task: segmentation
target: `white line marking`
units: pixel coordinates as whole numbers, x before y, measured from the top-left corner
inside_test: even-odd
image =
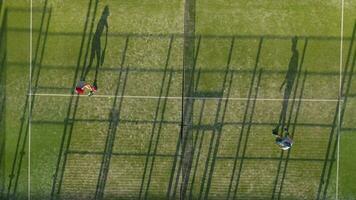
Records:
[[[339,100],[342,100],[342,79],[343,55],[343,48],[344,22],[344,0],[341,0],[341,15],[340,34],[340,55],[339,60],[340,64],[339,69],[340,76],[339,81]],[[341,126],[341,113],[342,101],[339,102],[338,111],[338,117],[337,146],[337,160],[336,179],[335,199],[338,200],[339,198],[339,193],[338,195],[339,189],[339,175],[340,161],[339,163],[340,157],[340,152]]]
[[[32,104],[31,100],[31,96],[28,99],[29,99],[28,108],[28,120],[29,118],[28,125],[28,200],[32,199],[31,198],[31,104]],[[32,0],[30,0],[30,39],[29,48],[30,53],[29,58],[30,65],[29,80],[29,92],[30,96],[32,93],[32,30],[33,26],[32,22],[33,12],[32,7],[33,9]]]
[[[80,97],[89,98],[117,98],[138,99],[160,99],[158,98],[165,99],[169,99],[180,100],[183,98],[180,96],[166,96],[168,97],[162,96],[163,97],[155,96],[132,96],[124,95],[126,96],[105,95],[94,95],[90,97],[86,95],[80,95]],[[245,101],[249,99],[251,100],[262,101],[284,101],[284,99],[272,98],[246,98],[232,97],[228,98],[224,97],[184,97],[184,99],[208,100],[224,100],[241,101]],[[315,102],[337,102],[340,100],[336,99],[300,99],[296,98],[298,99],[285,99],[288,101],[296,101]],[[51,94],[39,93],[37,94],[30,94],[28,95],[37,96],[58,97],[71,97],[72,95],[70,94]],[[75,94],[74,94],[75,97],[77,95]]]

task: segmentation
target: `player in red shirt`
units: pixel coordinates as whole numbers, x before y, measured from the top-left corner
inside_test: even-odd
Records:
[[[84,94],[86,89],[89,90],[88,96],[92,96],[94,93],[95,91],[96,93],[97,87],[96,88],[95,83],[93,86],[89,84],[84,81],[79,81],[76,86],[75,91],[76,93],[80,95]]]

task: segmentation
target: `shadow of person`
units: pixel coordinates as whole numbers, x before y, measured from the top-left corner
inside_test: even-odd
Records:
[[[287,113],[289,100],[292,92],[294,83],[298,72],[298,67],[299,53],[297,49],[297,37],[293,37],[295,38],[292,38],[292,45],[291,49],[292,55],[289,62],[288,69],[285,76],[284,80],[280,87],[280,92],[284,86],[284,95],[282,105],[282,109],[280,115],[278,124],[276,128],[277,130],[281,125],[283,129],[284,125],[285,126],[286,117]]]
[[[97,25],[97,26],[96,30],[92,39],[91,47],[91,51],[89,63],[85,70],[84,74],[83,75],[82,80],[86,80],[85,79],[91,68],[94,60],[96,57],[96,68],[93,86],[97,87],[97,79],[99,66],[103,66],[104,60],[107,45],[108,33],[108,24],[107,19],[110,14],[108,6],[105,6],[100,19]],[[101,37],[104,31],[105,29],[105,43],[104,48],[105,49],[101,50]]]

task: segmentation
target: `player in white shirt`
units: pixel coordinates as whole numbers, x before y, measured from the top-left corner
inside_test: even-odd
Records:
[[[287,150],[291,148],[293,144],[293,140],[289,137],[289,133],[287,128],[284,128],[285,133],[284,134],[286,136],[283,136],[283,133],[280,135],[278,133],[278,129],[273,129],[272,131],[272,135],[276,137],[275,141],[278,146],[283,150]]]

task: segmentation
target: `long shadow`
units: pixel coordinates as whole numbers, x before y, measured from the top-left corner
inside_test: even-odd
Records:
[[[284,182],[286,175],[289,159],[290,161],[290,155],[291,151],[289,150],[287,153],[287,155],[285,159],[283,150],[280,155],[279,163],[277,171],[273,189],[272,194],[272,198],[270,199],[275,199],[276,191],[278,187],[279,189],[277,198],[280,199],[281,197]],[[302,79],[302,84],[300,92],[299,98],[302,98],[306,79],[307,77],[307,71],[305,71],[303,81]],[[294,119],[295,123],[297,122],[302,101],[298,101],[297,106],[296,113]],[[292,113],[294,106],[294,102],[292,102],[292,107],[288,122],[286,126],[290,129],[291,126],[290,123],[293,114]],[[292,130],[290,130],[291,137],[293,138],[295,134],[296,125],[292,125]],[[284,164],[282,172],[282,177],[279,183],[279,180],[280,172],[282,168],[282,164],[284,160]],[[296,97],[296,95],[294,95],[294,100]],[[296,89],[298,88],[297,86]]]
[[[283,96],[284,101],[283,102],[278,124],[276,128],[274,128],[278,130],[280,126],[282,131],[285,125],[285,121],[287,116],[288,104],[289,103],[288,99],[289,99],[293,89],[294,84],[298,71],[298,67],[299,67],[298,63],[299,59],[299,53],[297,49],[297,39],[296,37],[292,39],[292,45],[291,49],[292,53],[288,67],[288,70],[285,76],[285,78],[281,86],[280,85],[280,89],[281,91],[284,86],[284,98]]]
[[[296,37],[292,39],[292,45],[291,49],[292,53],[288,67],[288,70],[285,76],[285,78],[283,82],[280,87],[280,91],[284,86],[284,93],[281,112],[280,113],[278,124],[275,128],[275,130],[279,130],[280,127],[282,133],[284,128],[289,126],[289,124],[288,123],[286,127],[286,121],[290,96],[293,90],[294,83],[296,78],[298,79],[300,74],[299,72],[298,74],[298,70],[299,64],[298,66],[299,58],[299,53],[297,49],[297,39]],[[275,196],[275,192],[277,188],[279,176],[282,165],[282,159],[285,151],[281,151],[280,158],[280,160],[278,164],[277,171],[273,186],[272,194],[272,198],[273,200]],[[290,109],[290,116],[292,116],[293,109],[294,103],[294,99],[292,102],[292,109]],[[295,92],[297,89],[297,87],[295,87]]]
[[[94,59],[96,58],[97,63],[96,64],[96,69],[94,79],[94,85],[97,85],[97,79],[99,67],[103,65],[104,61],[107,44],[108,36],[108,28],[109,28],[108,24],[107,19],[110,13],[109,12],[109,7],[105,6],[100,19],[97,25],[97,27],[91,42],[91,51],[88,66],[83,66],[86,67],[83,75],[81,79],[85,80],[92,66]],[[105,28],[105,43],[104,48],[102,51],[101,46],[101,37],[104,31]]]
[[[190,157],[188,161],[187,167],[185,173],[184,171],[185,175],[190,175],[188,176],[183,177],[183,179],[181,187],[181,192],[180,199],[184,199],[185,198],[185,194],[187,189],[192,166],[192,164],[195,152],[198,139],[199,131],[197,129],[196,134],[194,139],[192,135],[192,137],[193,141],[191,150],[192,149]],[[197,156],[197,160],[195,165],[195,169],[193,175],[193,177],[191,183],[190,195],[191,197],[195,178],[195,176],[197,167],[200,154],[201,144],[200,145]],[[199,82],[200,81],[201,69],[199,68],[196,79],[195,78],[196,83],[194,88],[194,92],[198,90]],[[205,107],[205,100],[203,100],[201,109],[200,111],[199,120],[198,124],[201,124],[203,116],[204,109]],[[198,41],[197,52],[199,51],[200,42],[200,38]],[[196,64],[197,57],[195,57],[195,62]],[[202,134],[202,138],[203,136],[205,134]],[[185,193],[184,194],[184,195],[181,194]]]
[[[24,109],[22,114],[19,132],[16,145],[15,153],[12,165],[11,172],[9,179],[6,198],[11,199],[16,198],[16,194],[19,180],[21,173],[22,165],[26,147],[28,136],[30,119],[34,105],[35,96],[28,95],[32,89],[30,83],[28,86]],[[30,73],[33,74],[31,82],[36,87],[38,85],[38,81],[44,53],[48,34],[47,35],[51,16],[51,8],[48,13],[44,11],[48,10],[47,5],[47,0],[46,0],[42,9],[43,10],[40,24],[40,28],[41,32],[44,32],[44,35],[40,34],[38,36],[33,60],[31,61],[33,66]],[[44,24],[46,19],[48,23]],[[42,40],[42,35],[44,37]]]
[[[262,46],[263,38],[260,38],[260,40],[257,52],[255,64],[253,73],[252,75],[250,84],[249,89],[247,104],[245,108],[245,110],[243,118],[242,125],[239,138],[237,142],[237,147],[235,155],[235,158],[233,166],[232,173],[227,193],[227,199],[229,199],[231,194],[231,191],[234,186],[233,186],[235,178],[235,173],[237,166],[237,158],[239,154],[243,136],[244,134],[245,124],[247,121],[248,113],[250,106],[251,101],[250,100],[252,96],[253,90],[253,85],[255,81],[259,60],[260,55]]]
[[[228,104],[228,100],[225,100],[225,106],[221,105],[223,104],[223,102],[221,98],[218,102],[215,118],[214,122],[214,126],[219,124],[218,128],[214,128],[212,134],[207,160],[206,161],[206,165],[203,178],[202,181],[202,186],[200,192],[199,198],[201,198],[203,194],[202,194],[204,187],[204,182],[206,178],[208,172],[208,177],[207,184],[205,192],[205,198],[208,198],[209,193],[212,179],[213,172],[214,170],[217,153],[222,132],[222,123],[224,122],[226,109]],[[234,36],[231,40],[230,48],[228,52],[228,57],[226,66],[226,70],[220,91],[218,92],[222,95],[226,88],[230,66],[233,51],[235,42]],[[231,78],[229,82],[227,94],[227,99],[229,98],[230,94],[232,81],[232,77],[229,78]],[[210,157],[212,157],[211,160],[210,168],[209,173],[208,170]],[[221,113],[221,107],[224,106],[222,112],[222,116]],[[212,152],[213,154],[214,155],[210,156]]]
[[[181,171],[182,163],[184,158],[186,142],[185,141],[189,138],[183,137],[187,131],[191,131],[190,128],[191,124],[189,122],[191,119],[191,115],[186,118],[186,115],[193,111],[184,108],[191,104],[195,101],[191,102],[192,101],[185,102],[185,96],[192,96],[190,93],[194,92],[194,89],[197,89],[197,86],[194,81],[194,77],[188,77],[189,82],[185,82],[186,76],[186,71],[185,66],[188,61],[190,62],[187,57],[185,62],[184,61],[182,72],[183,72],[182,89],[182,93],[181,110],[182,114],[180,123],[180,132],[176,146],[176,150],[175,154],[178,156],[174,159],[173,163],[166,197],[174,199],[176,194],[177,189]],[[201,42],[201,37],[199,36],[196,49],[194,40],[194,50],[193,52],[186,50],[186,54],[195,53],[193,56],[193,62],[190,70],[192,76],[195,76],[195,67],[199,53],[200,46]],[[186,157],[188,162],[187,163],[189,166],[191,156],[188,151]],[[183,181],[190,181],[185,179],[189,178],[186,174],[182,176]],[[186,92],[185,87],[188,87],[188,92]],[[182,184],[180,190],[184,189]],[[187,41],[188,45],[192,41]],[[187,166],[186,170],[190,167],[188,166]],[[178,168],[176,167],[178,162]],[[187,171],[183,172],[186,173]],[[200,73],[197,74],[200,75]]]
[[[73,123],[70,119],[71,114],[72,110],[72,105],[74,111],[72,116],[75,116],[79,98],[74,96],[74,90],[71,91],[72,95],[69,100],[68,104],[68,108],[65,120],[65,124],[60,146],[59,151],[56,167],[53,177],[52,187],[51,192],[51,199],[55,199],[59,196],[63,179],[66,161],[67,156],[65,151],[68,150],[69,145],[71,136],[71,131],[73,127]],[[72,88],[74,88],[77,82],[77,76],[78,76],[82,60],[83,53],[85,42],[86,37],[86,33],[88,29],[88,25],[90,16],[90,12],[92,7],[92,3],[94,0],[90,0],[88,4],[88,8],[81,42],[76,68],[73,80]],[[94,8],[91,25],[89,29],[89,35],[88,42],[90,39],[97,8],[98,0],[95,0]],[[87,52],[86,51],[84,59],[84,67],[86,63]],[[89,41],[86,49],[88,50]],[[75,105],[73,105],[73,101],[75,101]],[[81,73],[83,75],[83,69]],[[69,129],[69,134],[68,132]]]
[[[171,81],[171,72],[170,74],[166,91],[164,91],[166,81],[169,62],[171,54],[172,45],[174,40],[174,39],[173,35],[170,39],[168,48],[166,60],[164,68],[165,69],[162,78],[160,90],[156,108],[155,113],[154,122],[159,121],[160,116],[162,121],[163,119],[166,102],[167,99],[164,99],[163,106],[163,108],[161,108],[162,104],[162,98],[161,98],[164,94],[168,95],[169,88],[170,86],[169,85]],[[145,199],[147,198],[147,193],[149,186],[150,179],[152,172],[152,168],[149,169],[149,161],[150,157],[149,155],[154,147],[152,147],[154,142],[154,139],[157,127],[158,126],[159,132],[162,125],[162,123],[157,122],[159,123],[153,123],[149,145],[147,150],[147,154],[145,162],[144,171],[142,177],[140,188],[139,197],[140,200],[143,194]],[[144,191],[144,187],[146,176],[147,170],[149,170],[148,181],[147,185],[146,186],[145,193]],[[162,111],[161,116],[158,115],[160,115],[160,107]],[[151,164],[151,168],[152,166],[154,164]],[[150,161],[153,163],[153,160]]]
[[[117,129],[120,123],[120,115],[124,99],[120,97],[120,101],[117,109],[116,110],[117,104],[117,98],[115,98],[112,107],[110,114],[110,118],[112,119],[109,124],[108,134],[106,139],[104,152],[98,179],[95,195],[95,199],[104,199],[104,193],[110,165],[111,158],[113,154],[113,147],[115,143]],[[128,77],[129,70],[128,72],[127,70],[124,76],[123,81],[121,80],[122,72],[119,73],[119,77],[117,87],[115,93],[116,97],[119,93],[121,84],[122,82],[121,94],[119,95],[124,96]],[[125,63],[125,59],[128,46],[128,37],[125,43],[121,65],[122,68]]]
[[[340,138],[341,130],[342,125],[349,95],[351,87],[354,69],[356,64],[356,46],[354,50],[353,58],[351,58],[352,53],[354,45],[354,41],[356,32],[356,19],[354,25],[352,35],[352,39],[349,48],[349,50],[342,79],[339,100],[338,105],[336,111],[338,118],[338,124],[336,128],[335,140],[331,157],[334,159],[336,155],[337,146]],[[327,198],[327,191],[328,189],[334,161],[330,162],[328,171],[326,177],[324,177],[327,163],[327,161],[324,164],[322,176],[319,187],[317,198],[320,199],[322,187],[324,183],[324,188],[322,200]],[[350,71],[350,75],[346,78],[347,71]],[[329,151],[329,148],[326,157],[327,160],[330,157],[328,155]],[[351,63],[351,68],[350,66]],[[345,87],[346,84],[346,89]]]
[[[289,160],[291,151],[288,151],[287,154],[286,161],[285,163],[281,181],[279,190],[278,195],[278,199],[280,199],[282,194],[283,186],[287,170]],[[297,76],[296,90],[295,88],[293,99],[295,100],[296,98],[297,90],[299,82],[300,75],[304,61],[308,41],[306,38],[304,45],[304,47],[302,57],[300,63],[298,77]],[[302,102],[300,100],[297,104],[296,112],[293,124],[293,128],[291,131],[291,135],[293,139],[294,137],[294,135],[298,118],[301,105]],[[307,75],[307,71],[305,71],[300,92],[299,99],[302,99],[303,95],[304,88]],[[290,125],[291,127],[291,120],[292,116],[291,114],[288,120],[288,129]],[[294,104],[295,103],[293,100],[292,109],[290,110],[293,110]]]
[[[192,151],[193,133],[191,129],[191,125],[193,124],[193,119],[194,99],[185,99],[185,97],[191,97],[194,91],[195,77],[195,67],[196,63],[195,50],[195,31],[196,9],[196,0],[185,0],[184,11],[184,34],[183,41],[184,45],[183,50],[183,64],[182,68],[183,74],[182,87],[182,91],[181,124],[180,134],[181,144],[181,153],[182,157],[180,161],[181,170],[181,174],[182,181],[180,185],[180,198],[184,198],[186,193],[187,185],[189,181],[190,171],[192,159]]]
[[[297,71],[296,74],[296,82],[295,84],[293,97],[291,103],[289,117],[286,125],[284,120],[286,120],[288,103],[289,101],[286,102],[286,98],[285,100],[284,98],[283,107],[285,106],[287,108],[283,108],[285,111],[284,115],[285,113],[284,119],[282,122],[282,128],[285,127],[290,128],[290,124],[292,119],[294,107],[296,102],[295,99],[296,99],[300,76],[302,72],[302,64],[304,61],[305,53],[307,45],[307,39],[306,41],[303,50],[302,58],[299,67],[298,64],[298,60],[294,60],[293,56],[293,54],[290,62],[294,61],[297,66],[298,73]],[[278,187],[279,181],[280,173],[282,166],[283,161],[282,160],[283,157],[285,152],[281,150],[280,155],[281,159],[278,164],[278,167],[276,175],[273,186],[272,197],[273,200],[275,198],[275,194]],[[291,83],[292,85],[289,92],[292,93],[293,83]],[[293,126],[293,131],[290,133],[294,135],[294,132],[295,126]],[[284,168],[283,168],[282,172],[286,172],[286,168]],[[291,153],[288,151],[287,156]],[[286,162],[284,166],[285,167],[286,167]],[[280,188],[282,186],[280,185],[279,185]],[[280,194],[280,190],[278,193]],[[298,115],[298,113],[295,114]],[[292,46],[294,45],[293,43]],[[302,90],[301,93],[303,92]],[[290,98],[289,96],[288,99]]]

